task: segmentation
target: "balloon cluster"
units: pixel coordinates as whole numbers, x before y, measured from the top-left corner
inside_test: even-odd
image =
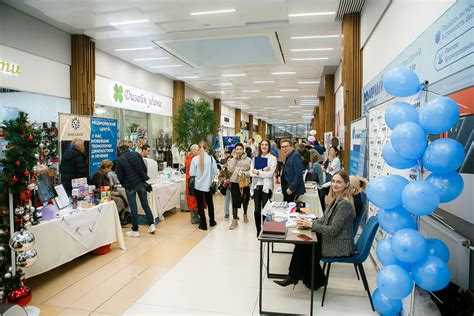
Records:
[[[384,315],[395,315],[401,310],[402,304],[401,300],[410,294],[415,283],[419,287],[428,291],[442,290],[449,282],[451,274],[447,264],[449,257],[448,247],[440,240],[433,238],[426,238],[418,232],[414,216],[428,215],[435,211],[439,203],[450,202],[460,195],[464,185],[462,177],[455,171],[463,164],[465,154],[463,147],[460,143],[452,139],[440,138],[427,145],[427,134],[439,134],[447,131],[455,125],[460,115],[456,102],[447,97],[439,97],[425,104],[418,110],[407,102],[395,102],[385,111],[385,122],[392,131],[391,140],[383,146],[382,157],[389,166],[399,169],[404,169],[419,165],[432,172],[427,179],[410,182],[403,177],[396,175],[378,177],[369,183],[367,189],[368,198],[379,210],[377,217],[381,228],[390,235],[379,242],[376,249],[377,257],[384,266],[379,272],[376,279],[378,287],[373,294],[373,301],[377,311]],[[384,75],[383,84],[386,91],[396,97],[408,97],[423,89],[417,75],[407,68],[400,67],[391,70]]]

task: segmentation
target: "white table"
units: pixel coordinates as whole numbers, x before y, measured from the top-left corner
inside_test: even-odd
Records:
[[[43,273],[59,266],[100,247],[116,242],[122,250],[126,248],[115,202],[109,202],[86,209],[79,209],[74,212],[52,220],[43,222],[27,229],[34,234],[36,242],[34,248],[38,254],[36,263],[29,267],[23,269],[27,278]],[[68,208],[61,211],[61,215],[73,211]]]
[[[317,217],[322,217],[323,215],[323,211],[317,190],[313,189],[307,189],[305,194],[301,196],[298,197],[298,201],[306,202],[307,206],[311,209],[311,212],[315,213]],[[281,191],[277,190],[273,195],[273,196],[272,200],[277,201],[283,201],[283,195]]]

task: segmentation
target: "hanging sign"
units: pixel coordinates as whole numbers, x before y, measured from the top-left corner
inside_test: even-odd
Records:
[[[93,175],[100,167],[101,162],[104,160],[109,160],[114,161],[117,157],[117,151],[118,133],[117,120],[114,119],[91,117],[90,120],[91,131],[90,136],[90,162],[89,167],[90,175]]]

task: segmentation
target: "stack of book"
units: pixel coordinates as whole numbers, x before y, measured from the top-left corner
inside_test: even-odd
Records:
[[[287,231],[286,224],[283,222],[273,222],[265,221],[262,227],[262,231],[259,237],[270,238],[285,239],[286,237]]]

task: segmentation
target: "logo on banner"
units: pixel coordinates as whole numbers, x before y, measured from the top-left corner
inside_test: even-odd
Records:
[[[71,121],[71,126],[75,131],[80,128],[80,120],[76,117],[74,117]]]
[[[115,84],[113,88],[114,92],[114,94],[113,96],[115,101],[118,102],[122,103],[124,98],[123,97],[123,89],[122,85]]]

